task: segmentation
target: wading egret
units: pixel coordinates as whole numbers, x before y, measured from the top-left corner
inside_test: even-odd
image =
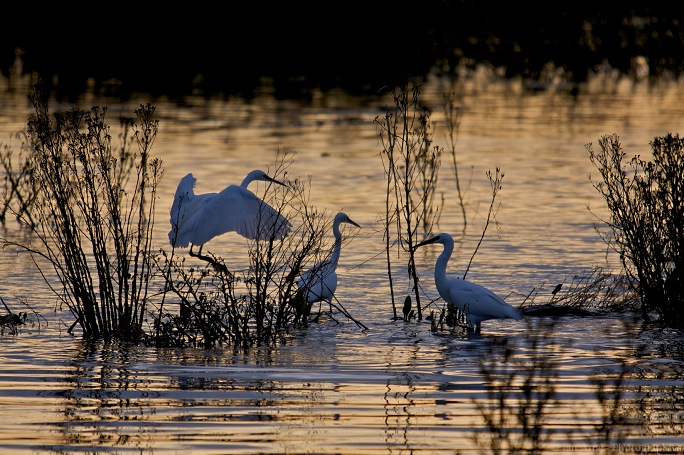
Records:
[[[452,236],[446,233],[441,233],[420,243],[415,248],[434,243],[439,243],[443,244],[443,250],[436,261],[434,277],[436,287],[441,297],[448,303],[463,311],[467,319],[468,330],[480,333],[482,321],[493,319],[503,319],[507,318],[519,320],[523,317],[520,311],[506,302],[490,290],[478,284],[462,279],[448,277],[446,271],[447,265],[454,248],[454,242]]]
[[[341,250],[342,238],[340,228],[340,223],[348,223],[360,228],[361,226],[351,219],[344,212],[339,212],[334,218],[332,230],[335,240],[332,253],[328,259],[316,264],[307,271],[301,275],[297,282],[299,295],[303,300],[303,306],[307,307],[302,310],[305,318],[309,313],[313,303],[326,301],[332,309],[332,302],[337,286],[337,275],[336,270],[338,263]]]
[[[171,246],[186,248],[190,244],[190,255],[199,256],[205,243],[217,236],[233,231],[251,240],[265,240],[273,238],[280,240],[291,230],[291,223],[275,209],[260,199],[247,188],[251,182],[257,180],[270,182],[285,186],[286,185],[270,177],[263,170],[253,170],[245,177],[240,185],[230,185],[218,193],[207,193],[196,195],[194,189],[197,179],[190,173],[181,179],[177,188],[171,210],[169,238]],[[199,252],[193,255],[192,246],[199,246]]]

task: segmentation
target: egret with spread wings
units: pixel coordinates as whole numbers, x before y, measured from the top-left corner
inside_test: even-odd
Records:
[[[259,198],[246,187],[255,180],[271,182],[285,187],[283,183],[269,176],[263,170],[253,170],[245,177],[240,185],[231,185],[218,193],[195,194],[194,189],[197,179],[190,173],[181,179],[177,188],[171,210],[169,241],[172,246],[184,248],[190,246],[190,255],[200,256],[203,245],[215,237],[231,231],[253,240],[283,239],[291,230],[291,223],[274,208]],[[199,246],[199,253],[193,254],[193,246]]]

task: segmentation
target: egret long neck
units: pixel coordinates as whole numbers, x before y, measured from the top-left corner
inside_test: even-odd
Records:
[[[332,264],[337,265],[340,256],[342,239],[341,238],[341,232],[339,226],[340,223],[334,223],[333,228],[333,232],[335,239],[335,241],[332,254],[329,262]]]
[[[445,289],[449,287],[446,286],[447,278],[447,265],[453,251],[454,245],[453,241],[446,241],[443,245],[443,250],[440,254],[436,262],[434,272],[435,284],[438,289]],[[442,297],[446,299],[443,295]]]
[[[253,170],[244,178],[240,186],[246,189],[249,185],[250,183],[256,179],[256,174]]]

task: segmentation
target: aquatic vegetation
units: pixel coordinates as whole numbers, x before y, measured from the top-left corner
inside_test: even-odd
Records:
[[[684,312],[682,308],[684,300],[684,178],[684,140],[677,135],[669,134],[656,138],[651,142],[652,160],[648,161],[638,155],[633,157],[627,165],[625,161],[626,154],[617,135],[605,135],[599,139],[600,150],[595,151],[590,143],[586,145],[590,160],[599,171],[600,180],[592,180],[594,187],[604,198],[610,213],[610,220],[601,220],[598,227],[608,227],[609,232],[603,237],[607,244],[619,254],[629,284],[640,296],[642,318],[649,322],[654,314],[662,321],[673,326],[684,326]]]
[[[433,227],[438,221],[444,203],[435,199],[441,158],[442,148],[438,146],[433,146],[431,115],[431,111],[420,102],[420,85],[407,85],[393,89],[392,97],[395,106],[386,108],[385,115],[376,117],[375,121],[383,148],[381,156],[386,177],[385,219],[384,223],[388,274],[394,318],[398,319],[393,283],[392,266],[392,249],[396,248],[399,255],[404,253],[408,255],[408,273],[413,283],[415,304],[415,314],[418,321],[423,319],[419,288],[418,277],[415,266],[414,247],[419,241],[419,228],[423,237],[431,232]]]
[[[174,249],[168,254],[162,250],[155,258],[158,270],[164,270],[164,283],[161,301],[158,306],[150,342],[160,346],[185,346],[209,348],[224,345],[239,347],[274,345],[282,341],[293,327],[308,325],[309,314],[302,309],[301,292],[296,282],[302,272],[317,263],[329,260],[335,247],[325,247],[326,236],[331,230],[332,222],[327,212],[316,210],[309,198],[311,180],[287,179],[287,169],[293,164],[295,153],[290,150],[277,150],[275,163],[269,174],[287,184],[268,186],[264,194],[276,210],[292,223],[291,230],[282,240],[271,237],[265,240],[248,239],[249,247],[244,256],[248,264],[244,269],[230,270],[224,259],[210,252],[194,257],[207,263],[207,267],[194,267],[186,263],[188,258]],[[330,319],[335,319],[334,309],[362,328],[366,328],[337,302],[330,300]]]
[[[514,341],[507,338],[496,338],[488,347],[478,364],[486,389],[486,399],[475,400],[476,407],[484,424],[481,430],[474,435],[473,439],[480,448],[488,453],[542,453],[545,447],[551,439],[553,432],[552,426],[548,425],[552,410],[558,403],[556,384],[559,375],[557,356],[560,347],[553,337],[553,321],[543,325],[540,331],[533,330],[529,323],[527,333],[517,346]],[[515,353],[524,347],[528,353],[524,358]]]
[[[113,146],[105,108],[93,107],[89,112],[75,107],[67,112],[49,112],[46,92],[37,84],[31,96],[36,112],[28,121],[27,143],[22,149],[21,173],[13,180],[6,180],[5,210],[13,214],[38,242],[3,239],[3,246],[14,246],[28,253],[48,286],[74,317],[69,333],[80,327],[84,337],[140,341],[162,346],[192,346],[211,347],[223,344],[245,346],[277,343],[296,323],[302,322],[295,303],[297,291],[296,278],[313,263],[327,260],[333,251],[323,246],[332,222],[326,212],[316,210],[309,200],[310,182],[285,178],[295,155],[291,150],[276,150],[276,166],[268,172],[288,183],[266,190],[273,193],[274,209],[298,224],[283,238],[251,239],[245,255],[246,270],[229,270],[222,258],[210,253],[194,256],[208,265],[199,268],[186,265],[173,248],[170,254],[152,247],[157,185],[164,174],[161,159],[152,158],[150,151],[158,130],[154,106],[148,104],[135,111],[138,119],[121,118],[120,147]],[[331,302],[329,316],[335,320],[334,309],[363,328],[341,305]],[[6,149],[1,159],[8,174],[12,164],[12,150]]]
[[[17,186],[11,196],[26,201],[30,195],[31,204],[8,205],[20,224],[31,230],[38,244],[4,242],[21,248],[31,255],[35,264],[58,299],[70,309],[75,319],[69,331],[79,326],[87,338],[112,337],[134,340],[141,338],[152,271],[151,255],[156,186],[162,175],[161,160],[151,157],[150,150],[158,130],[158,122],[154,118],[154,107],[145,104],[136,110],[137,122],[129,118],[121,118],[121,145],[117,148],[113,144],[106,118],[107,108],[93,107],[89,112],[75,107],[67,112],[49,112],[47,93],[38,83],[30,95],[36,113],[28,119],[26,158],[23,166],[23,178],[28,179],[30,191],[23,193],[24,184]]]

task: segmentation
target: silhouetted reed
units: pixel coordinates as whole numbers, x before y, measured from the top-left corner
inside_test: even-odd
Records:
[[[408,274],[413,283],[415,303],[415,314],[419,321],[423,319],[418,282],[415,266],[414,245],[419,243],[419,228],[423,237],[432,232],[433,225],[438,221],[443,204],[435,201],[436,190],[441,159],[442,149],[433,145],[430,110],[419,102],[420,85],[411,86],[407,85],[392,90],[394,107],[386,109],[384,117],[376,117],[375,122],[378,127],[378,134],[383,146],[381,154],[387,181],[386,193],[385,224],[386,257],[394,318],[398,319],[393,282],[392,265],[392,250],[397,247],[397,257],[408,253]]]
[[[394,320],[398,318],[392,266],[392,250],[396,247],[396,254],[400,259],[407,254],[407,270],[412,286],[413,296],[405,296],[402,308],[403,320],[407,321],[415,317],[419,321],[423,319],[423,308],[429,306],[421,304],[421,288],[415,265],[415,245],[431,233],[440,220],[445,200],[436,198],[443,148],[433,144],[431,111],[420,102],[420,86],[407,84],[392,90],[393,108],[387,108],[384,117],[376,117],[375,121],[383,148],[381,155],[386,177],[385,224],[384,229],[387,266]],[[444,97],[444,113],[446,121],[446,136],[455,179],[458,204],[464,220],[462,231],[466,230],[466,203],[459,176],[459,170],[456,154],[456,138],[459,125],[457,108],[453,94]],[[497,206],[496,201],[504,174],[498,167],[494,173],[486,171],[492,188],[492,198],[481,236],[463,276],[464,279],[491,223],[496,223]],[[431,322],[433,330],[437,330],[445,324],[452,326],[465,323],[464,315],[458,308],[448,306],[439,310],[439,319],[433,309],[427,317]]]
[[[662,137],[657,137],[651,142],[652,160],[647,161],[636,155],[629,162],[629,169],[624,162],[626,154],[623,150],[617,135],[605,135],[599,139],[600,151],[594,151],[591,144],[586,145],[590,160],[598,170],[602,180],[593,182],[594,186],[604,198],[610,213],[610,219],[601,221],[600,226],[607,226],[610,232],[604,236],[605,242],[619,254],[629,285],[640,295],[642,318],[650,322],[654,313],[665,323],[675,326],[684,326],[684,312],[682,308],[684,300],[684,177],[684,141],[677,135],[668,134]]]
[[[466,211],[466,197],[468,185],[464,186],[461,177],[459,162],[457,158],[457,150],[456,146],[460,124],[460,109],[456,104],[456,95],[453,93],[449,93],[444,96],[443,108],[446,126],[446,139],[447,145],[444,152],[451,158],[451,164],[454,177],[455,186],[458,205],[461,211],[463,224],[462,231],[464,234],[468,225],[468,221]]]
[[[623,275],[613,273],[600,266],[595,266],[587,270],[583,270],[567,275],[564,281],[556,284],[553,289],[549,290],[543,284],[528,293],[521,304],[521,308],[526,315],[549,316],[576,315],[591,315],[593,310],[600,310],[619,311],[638,308],[638,297],[629,284],[627,278]]]
[[[526,453],[539,454],[574,450],[578,447],[593,447],[596,453],[617,453],[630,437],[649,431],[649,421],[653,414],[658,414],[660,405],[648,402],[643,393],[629,385],[629,381],[639,375],[626,359],[618,359],[614,367],[596,370],[587,380],[595,387],[588,395],[566,389],[559,390],[561,371],[558,359],[567,358],[563,350],[569,348],[553,337],[558,319],[551,317],[542,319],[528,319],[526,331],[523,335],[514,337],[499,337],[491,339],[479,362],[480,371],[486,391],[486,398],[473,398],[483,425],[471,438],[483,453],[499,454],[508,453]],[[562,394],[579,394],[576,402],[557,398]],[[673,435],[681,434],[681,423],[677,429],[669,429]],[[585,410],[588,406],[597,410],[587,415]],[[629,340],[624,348],[631,346]]]
[[[502,337],[493,339],[479,362],[480,370],[486,390],[486,399],[474,400],[485,427],[473,436],[475,443],[484,451],[495,454],[506,453],[542,453],[553,433],[552,429],[546,425],[552,408],[558,404],[555,384],[558,377],[557,355],[560,347],[552,338],[553,321],[534,329],[529,324],[523,339]]]
[[[628,394],[627,381],[631,370],[626,363],[622,361],[617,372],[602,371],[592,379],[592,383],[595,387],[595,397],[600,410],[598,422],[593,425],[593,432],[589,434],[588,439],[590,443],[596,446],[605,448],[606,453],[614,453],[607,448],[617,447],[625,441],[632,429],[637,428],[639,424],[643,422],[639,413],[634,413],[632,417],[628,416],[632,407],[626,403]]]
[[[31,210],[38,193],[32,178],[30,152],[28,141],[24,133],[16,133],[16,137],[20,140],[18,155],[10,146],[5,145],[0,155],[0,164],[4,171],[0,199],[4,202],[0,214],[0,223],[5,224],[7,213],[13,213],[20,223],[27,225],[32,229],[36,224]]]
[[[226,344],[237,346],[273,344],[284,337],[293,326],[308,324],[308,310],[299,300],[296,280],[302,271],[330,256],[332,249],[325,246],[326,235],[332,224],[328,213],[314,209],[309,200],[310,182],[287,179],[287,170],[294,160],[294,152],[278,149],[275,169],[269,173],[287,183],[286,187],[266,186],[275,209],[295,221],[292,232],[282,241],[274,239],[248,241],[244,269],[231,270],[220,256],[208,253],[195,257],[206,263],[206,267],[187,266],[185,257],[172,252],[151,250],[157,185],[162,176],[161,161],[150,157],[150,151],[158,130],[158,122],[153,119],[155,108],[148,104],[135,111],[138,122],[121,118],[120,147],[113,147],[105,107],[94,107],[89,111],[78,109],[50,114],[46,96],[37,84],[32,95],[35,112],[29,119],[20,162],[21,171],[6,179],[5,208],[16,216],[21,225],[30,228],[38,246],[29,240],[24,244],[3,239],[4,246],[15,245],[28,252],[48,285],[75,317],[69,331],[80,325],[85,338],[112,338],[153,343],[162,346],[195,346],[210,347]],[[8,147],[2,157],[6,172],[10,173],[14,162],[12,151]],[[338,301],[330,307],[364,328]],[[275,232],[263,223],[264,232]],[[153,285],[160,293],[149,293]]]
[[[9,206],[21,224],[31,229],[38,244],[3,243],[16,245],[31,254],[37,267],[56,296],[70,309],[75,319],[69,331],[80,325],[85,337],[112,337],[135,340],[141,338],[152,271],[151,255],[156,187],[162,175],[160,160],[151,158],[150,151],[158,130],[158,121],[153,119],[154,108],[148,104],[135,111],[138,123],[128,118],[121,118],[120,146],[113,146],[109,127],[106,122],[106,108],[94,107],[89,111],[74,108],[67,112],[49,113],[47,95],[37,84],[30,95],[36,113],[28,118],[26,158],[22,165],[22,178],[29,179],[28,190],[25,183],[18,183],[12,196],[22,195],[21,204]],[[59,285],[55,286],[46,267],[53,270]],[[32,204],[23,204],[30,199]]]

